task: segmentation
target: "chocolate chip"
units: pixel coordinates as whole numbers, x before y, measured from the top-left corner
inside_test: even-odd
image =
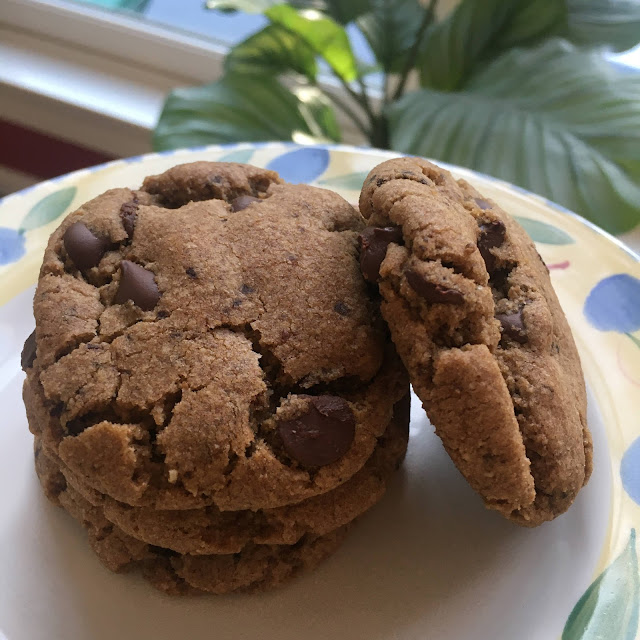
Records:
[[[247,295],[254,292],[256,290],[250,286],[246,284],[243,284],[240,289],[240,292],[245,295]]]
[[[476,203],[479,208],[484,210],[491,209],[491,204],[485,200],[480,198],[475,198]]]
[[[260,199],[252,196],[246,195],[242,195],[237,197],[231,201],[231,208],[233,212],[237,212],[246,208],[255,202],[260,202]]]
[[[306,412],[296,418],[278,423],[278,432],[288,454],[304,466],[309,467],[323,466],[334,462],[341,458],[349,449],[355,436],[355,419],[348,403],[343,399],[336,396],[325,395],[311,398]]]
[[[114,298],[114,304],[121,304],[130,300],[144,311],[148,311],[154,308],[160,298],[160,294],[154,278],[154,274],[143,267],[126,259],[121,262],[121,275],[118,290]]]
[[[462,293],[455,289],[446,287],[440,284],[433,283],[427,280],[420,274],[413,270],[408,270],[405,274],[408,284],[424,299],[430,303],[440,303],[445,304],[460,305],[464,303],[464,297]]]
[[[481,224],[479,228],[481,232],[478,242],[478,248],[485,263],[488,272],[490,273],[495,269],[496,263],[496,259],[489,249],[501,246],[504,241],[506,229],[504,224],[500,221],[492,221],[490,222]]]
[[[339,315],[344,316],[348,316],[351,310],[350,307],[343,302],[339,300],[334,306],[333,310],[339,314]]]
[[[402,244],[402,233],[400,228],[395,226],[381,228],[377,227],[366,227],[358,237],[360,248],[360,267],[365,280],[374,283],[379,280],[379,272],[380,266],[386,255],[388,246],[391,242],[398,244]]]
[[[69,257],[79,270],[86,270],[98,265],[104,254],[108,246],[108,242],[103,238],[98,237],[90,231],[86,225],[81,222],[76,222],[69,227],[65,232],[63,238],[64,247]]]
[[[138,204],[137,198],[135,198],[131,201],[127,202],[122,205],[120,209],[120,216],[123,227],[129,239],[133,237],[137,215]]]
[[[87,349],[92,350],[102,350],[102,348],[101,344],[95,343],[87,343]]]
[[[168,317],[170,315],[168,311],[164,310],[161,310],[157,312],[156,317],[159,319],[164,319]]]
[[[496,317],[500,322],[502,327],[502,334],[521,344],[526,343],[528,339],[523,322],[522,309],[517,312],[512,314],[497,314]]]
[[[22,350],[21,357],[21,366],[24,371],[32,367],[36,357],[36,342],[35,329],[26,339]]]
[[[195,279],[197,278],[197,274],[195,270],[191,267],[187,267],[189,268],[186,268],[186,273],[190,278]]]

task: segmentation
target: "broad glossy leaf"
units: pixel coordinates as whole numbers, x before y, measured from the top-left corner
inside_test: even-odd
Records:
[[[640,0],[568,0],[569,14],[569,38],[577,44],[592,45],[608,45],[617,51],[623,51],[632,47],[640,41]]]
[[[250,74],[257,74],[264,73],[272,75],[277,75],[288,72],[293,72],[306,76],[309,80],[314,81],[317,73],[317,66],[314,52],[305,42],[302,38],[278,25],[271,24],[251,36],[247,39],[233,47],[225,60],[225,69],[232,72]]]
[[[37,202],[30,210],[21,222],[19,231],[24,232],[41,227],[55,220],[65,212],[72,202],[78,189],[74,186],[70,186],[56,191],[46,196]]]
[[[424,16],[427,9],[416,0],[371,0],[371,10],[357,18],[357,24],[374,53],[378,62],[385,72],[395,72],[401,69],[406,58],[407,53],[412,47]]]
[[[494,175],[541,194],[587,217],[608,230],[616,233],[628,230],[640,221],[640,165],[637,154],[640,144],[640,75],[632,76],[602,62],[598,53],[581,50],[561,41],[552,41],[532,50],[514,50],[498,59],[469,83],[465,91],[456,93],[424,90],[407,95],[389,110],[392,149],[432,157]]]
[[[342,24],[347,24],[368,11],[376,0],[324,0],[324,11],[328,13],[333,19]]]
[[[153,142],[155,151],[208,144],[235,142],[240,141],[291,140],[316,141],[337,140],[337,127],[329,105],[319,92],[311,90],[302,100],[269,76],[252,76],[227,74],[218,82],[201,87],[175,89],[167,98],[154,134]]]
[[[481,68],[486,61],[515,46],[532,45],[545,38],[565,33],[567,26],[566,2],[559,0],[464,0],[447,17],[432,28],[421,51],[420,69],[422,86],[447,91],[460,89],[476,69]]]
[[[635,545],[635,529],[632,529],[628,544],[621,554],[614,561],[592,584],[580,599],[569,616],[562,635],[562,640],[634,640],[638,627],[638,608],[640,597],[640,583],[638,575],[638,563]]]
[[[322,57],[336,74],[346,82],[354,80],[357,76],[357,67],[347,34],[343,27],[333,20],[314,10],[303,11],[299,12],[287,5],[277,5],[266,10],[265,14],[272,23],[277,24],[300,37],[316,54]]]

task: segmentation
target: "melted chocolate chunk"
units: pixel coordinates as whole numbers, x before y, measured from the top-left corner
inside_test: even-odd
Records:
[[[160,298],[160,294],[152,272],[137,264],[124,259],[121,263],[121,276],[119,286],[114,299],[114,304],[121,304],[129,300],[145,311],[152,310],[155,306]]]
[[[438,303],[445,304],[460,305],[464,303],[464,297],[462,293],[455,289],[446,287],[440,284],[433,283],[427,280],[420,274],[412,270],[410,270],[405,273],[408,284],[424,299],[430,303]]]
[[[63,243],[68,256],[79,270],[86,270],[98,265],[108,247],[108,241],[97,236],[89,230],[87,226],[81,222],[74,222],[65,232],[63,238]]]
[[[21,355],[21,367],[25,372],[32,367],[36,357],[36,342],[35,329],[25,341]]]
[[[287,453],[305,467],[316,467],[330,464],[340,459],[349,449],[355,436],[355,419],[347,401],[337,396],[323,395],[325,396],[311,397],[307,411],[295,419],[278,422],[278,432]]]
[[[497,314],[496,317],[501,323],[503,336],[507,336],[512,340],[521,344],[526,343],[528,339],[523,321],[522,310],[512,314]]]
[[[260,198],[255,197],[247,195],[242,195],[237,197],[231,201],[231,208],[233,212],[237,212],[246,208],[255,202],[261,202]]]
[[[479,228],[481,232],[478,242],[478,248],[485,263],[488,272],[490,273],[494,271],[497,261],[495,257],[489,249],[501,246],[505,238],[506,229],[504,224],[500,221],[493,221],[481,224]]]
[[[379,272],[380,266],[386,255],[388,246],[391,242],[398,244],[402,244],[402,232],[400,228],[395,226],[381,228],[377,227],[369,227],[365,228],[358,238],[360,247],[360,267],[365,280],[374,283],[379,280]]]
[[[135,225],[137,218],[138,201],[136,197],[131,201],[127,202],[122,205],[120,209],[120,215],[123,227],[129,239],[132,239],[134,233]]]

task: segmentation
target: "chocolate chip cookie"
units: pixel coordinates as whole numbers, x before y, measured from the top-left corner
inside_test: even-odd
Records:
[[[36,356],[25,361],[28,375],[24,394],[32,430],[87,485],[126,504],[166,509],[190,509],[214,504],[223,510],[274,508],[321,494],[343,483],[363,466],[389,422],[394,403],[406,392],[406,376],[394,353],[385,353],[386,333],[358,271],[357,235],[363,226],[359,214],[336,193],[303,185],[284,185],[273,172],[237,164],[195,163],[147,179],[141,190],[113,189],[69,215],[49,240],[34,301]]]
[[[357,237],[365,225],[359,213],[335,193],[303,185],[287,185],[272,171],[240,164],[203,162],[180,166],[146,179],[140,190],[112,189],[69,215],[49,239],[34,300],[35,332],[25,343],[22,365],[27,374],[23,392],[29,425],[53,474],[40,474],[47,494],[86,524],[94,550],[111,569],[140,565],[160,588],[177,591],[183,582],[191,589],[220,592],[271,585],[326,556],[342,537],[345,526],[379,499],[393,468],[400,462],[406,448],[408,416],[405,406],[403,427],[397,428],[393,407],[408,393],[408,376],[393,347],[377,305],[359,271]]]
[[[360,262],[364,279],[380,288],[382,314],[389,325],[395,345],[409,371],[411,381],[452,460],[488,506],[521,525],[534,526],[565,512],[589,477],[592,463],[592,444],[586,421],[586,394],[579,357],[570,330],[549,279],[548,270],[524,230],[495,203],[483,197],[463,180],[456,181],[448,172],[422,159],[405,157],[387,161],[374,168],[365,181],[360,198],[360,209],[370,225],[360,236]]]

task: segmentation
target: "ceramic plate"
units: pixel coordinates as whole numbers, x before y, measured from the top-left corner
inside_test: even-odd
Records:
[[[360,521],[339,551],[318,569],[283,588],[266,594],[173,599],[155,591],[136,575],[114,575],[102,567],[89,548],[82,529],[67,514],[45,501],[33,470],[32,445],[21,397],[20,349],[34,325],[30,304],[46,239],[64,215],[110,187],[139,185],[144,177],[183,162],[208,159],[247,162],[277,170],[288,182],[307,182],[337,191],[354,203],[367,171],[392,154],[344,147],[299,147],[283,143],[194,149],[122,160],[61,177],[3,199],[0,205],[0,459],[0,631],[9,640],[94,640],[235,638],[269,640],[362,639],[499,640],[634,640],[638,626],[639,584],[635,531],[640,525],[640,307],[640,265],[638,258],[606,234],[556,205],[500,181],[459,168],[450,168],[514,215],[536,241],[577,339],[589,388],[589,420],[595,441],[594,475],[567,514],[534,530],[521,529],[486,510],[453,466],[415,398],[412,406],[411,437],[407,460],[382,502]]]

